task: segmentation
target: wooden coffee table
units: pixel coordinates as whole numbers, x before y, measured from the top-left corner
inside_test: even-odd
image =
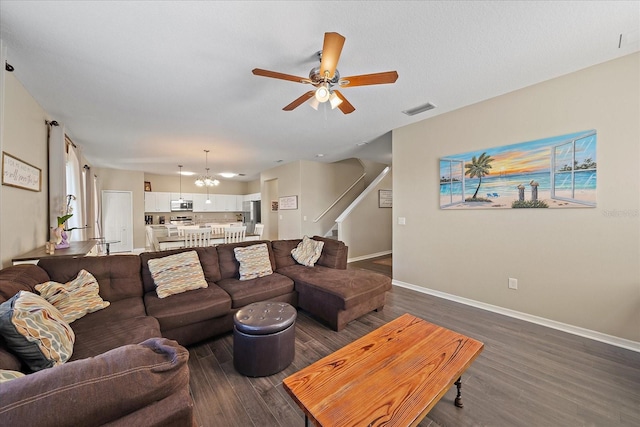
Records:
[[[456,406],[462,407],[460,377],[483,349],[483,343],[407,314],[405,314],[283,380],[284,388],[304,412],[306,425],[311,421],[318,426],[416,426],[455,383],[457,387]]]

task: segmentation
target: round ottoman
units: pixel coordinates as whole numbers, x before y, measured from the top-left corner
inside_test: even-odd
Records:
[[[234,345],[233,349],[234,365],[237,371],[246,376],[256,377],[272,375],[283,370],[292,362],[295,354],[295,321],[297,314],[296,309],[287,303],[273,302],[260,302],[250,304],[239,310],[234,316]]]

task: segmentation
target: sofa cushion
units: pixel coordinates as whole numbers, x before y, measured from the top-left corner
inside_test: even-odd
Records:
[[[243,247],[235,247],[234,252],[235,256],[239,263],[239,280],[247,280],[266,276],[273,273],[267,245],[264,243]]]
[[[9,346],[31,370],[36,371],[65,363],[71,357],[75,336],[73,331],[60,312],[43,298],[28,291],[20,291],[13,297],[0,305],[0,332]]]
[[[73,280],[64,284],[52,281],[50,281],[40,284],[35,287],[42,297],[44,298],[61,312],[67,322],[70,323],[90,313],[106,308],[110,303],[99,297],[99,287],[97,281],[92,274],[83,269],[79,272],[77,277]]]
[[[282,240],[272,241],[271,244],[273,252],[276,265],[276,271],[279,269],[297,264],[295,260],[292,255],[291,251],[303,240],[300,239],[292,239],[288,240]]]
[[[35,286],[40,283],[50,280],[47,272],[37,265],[29,264],[24,264],[6,267],[0,271],[0,303],[1,303],[11,298],[21,290],[29,291],[35,293]]]
[[[347,269],[348,248],[343,242],[335,239],[326,238],[316,235],[311,239],[325,243],[324,244],[321,255],[316,264],[317,265],[337,269]]]
[[[325,267],[317,265],[313,268],[306,267],[301,265],[295,265],[279,269],[277,272],[291,278],[295,281],[296,290],[301,294],[304,292],[313,293],[319,298],[341,310],[346,310],[370,299],[374,296],[391,290],[391,278],[371,271],[355,269],[343,270]]]
[[[76,340],[73,354],[69,361],[80,360],[90,357],[94,357],[113,349],[126,345],[139,343],[147,339],[157,337],[161,337],[161,331],[157,320],[150,316],[142,316],[138,317],[122,319],[114,318],[110,321],[104,322],[91,328],[87,326],[81,330],[76,332]],[[79,320],[83,320],[95,314],[90,314]]]
[[[236,278],[230,278],[219,280],[218,285],[231,296],[232,304],[232,308],[238,308],[254,302],[265,301],[294,291],[294,284],[291,279],[280,274],[275,273],[270,275],[254,279],[242,281]]]
[[[218,258],[218,254],[216,248],[212,246],[210,247],[205,247],[185,248],[172,250],[153,252],[144,252],[140,254],[142,266],[142,277],[145,293],[151,292],[155,292],[155,284],[148,267],[148,261],[151,259],[159,258],[188,251],[197,251],[200,262],[206,280],[209,285],[221,279]]]
[[[270,241],[245,241],[247,242],[242,242],[216,245],[216,248],[218,255],[221,279],[235,278],[237,279],[240,277],[239,270],[240,265],[235,256],[235,247],[243,247],[265,243],[269,251],[269,257],[273,271],[275,268],[275,261],[274,259]]]
[[[143,290],[140,272],[140,257],[132,255],[112,255],[107,257],[97,257],[93,256],[72,258],[56,257],[43,258],[37,263],[49,274],[49,279],[61,283],[66,283],[75,278],[80,270],[84,269],[92,274],[99,283],[101,298],[112,303],[121,299],[136,297],[142,298]]]
[[[64,426],[109,425],[141,409],[162,401],[175,394],[188,392],[189,374],[188,363],[188,351],[173,341],[162,338],[156,338],[134,345],[123,346],[92,358],[71,362],[59,367],[38,372],[3,384],[0,391],[0,417],[3,425],[16,427],[29,426]],[[188,419],[174,419],[172,423],[154,422],[162,418],[149,413],[144,425],[164,425],[182,426],[191,425]],[[154,406],[155,411],[167,418],[167,413],[181,409],[179,404],[173,406]],[[126,425],[143,425],[139,422]],[[183,403],[189,409],[193,408],[187,403]]]
[[[324,244],[324,242],[311,239],[306,236],[304,236],[302,240],[291,252],[293,258],[300,264],[306,266],[313,267],[316,262],[320,258]]]
[[[204,288],[208,286],[196,251],[188,251],[160,258],[150,259],[148,263],[149,270],[156,286],[156,292],[159,298],[165,298],[169,296],[192,290]]]
[[[211,284],[207,288],[194,290],[179,294],[174,295],[168,299],[160,299],[155,292],[150,292],[144,295],[144,301],[148,315],[155,317],[158,321],[162,331],[170,330],[179,327],[222,316],[228,314],[231,309],[231,299],[228,294],[215,284]]]

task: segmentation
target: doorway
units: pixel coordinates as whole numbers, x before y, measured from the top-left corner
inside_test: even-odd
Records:
[[[133,224],[132,191],[102,190],[102,229],[104,233],[105,241],[110,242],[110,253],[123,252],[133,252]]]

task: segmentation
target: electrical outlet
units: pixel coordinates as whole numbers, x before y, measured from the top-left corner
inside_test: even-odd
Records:
[[[401,225],[406,225],[406,218],[404,217],[398,217],[398,224]]]
[[[518,280],[515,278],[509,278],[508,281],[508,288],[510,289],[517,290],[518,288]]]

